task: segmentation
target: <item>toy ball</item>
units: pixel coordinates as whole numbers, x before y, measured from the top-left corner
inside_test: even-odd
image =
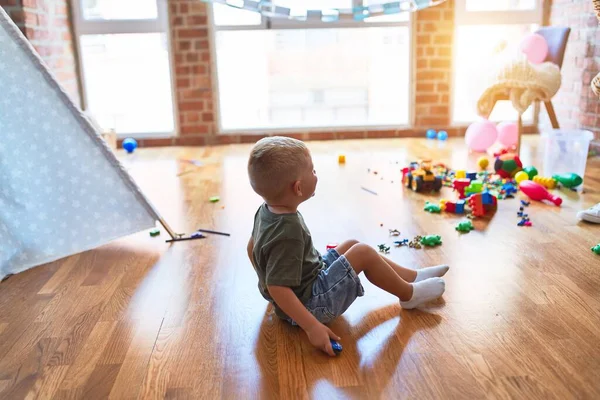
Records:
[[[430,129],[426,131],[426,138],[429,139],[435,139],[436,137],[436,131],[434,129]]]
[[[465,139],[466,144],[471,150],[479,152],[484,152],[496,141],[498,134],[496,125],[488,120],[484,119],[473,123],[469,126],[466,132]]]
[[[522,181],[530,179],[527,173],[523,171],[519,171],[519,172],[515,174],[515,179],[518,184],[520,184]]]
[[[448,134],[447,132],[442,130],[443,131],[439,131],[437,135],[438,140],[442,140],[443,141],[447,139],[448,138]]]
[[[498,141],[505,146],[509,147],[517,144],[518,140],[518,127],[516,123],[512,122],[503,122],[498,124],[497,128],[498,134]]]
[[[522,170],[522,163],[520,159],[516,154],[512,153],[507,153],[498,157],[495,161],[494,168],[495,172],[503,178],[508,179],[514,177],[516,173]]]
[[[520,49],[526,56],[529,62],[535,64],[539,64],[545,61],[546,57],[548,53],[548,45],[544,37],[537,33],[533,33],[526,36],[522,41],[520,45]]]
[[[127,138],[123,140],[122,147],[128,152],[126,153],[131,153],[137,148],[138,144],[136,140],[132,138]]]
[[[485,157],[480,157],[477,162],[479,166],[482,170],[484,170],[488,167],[489,163],[489,160]]]

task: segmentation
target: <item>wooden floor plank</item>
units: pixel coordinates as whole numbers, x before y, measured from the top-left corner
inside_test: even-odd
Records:
[[[444,297],[423,310],[402,311],[396,298],[382,291],[360,276],[366,293],[329,327],[342,338],[343,352],[333,360],[313,349],[303,331],[279,320],[257,290],[257,276],[246,256],[246,244],[252,228],[252,216],[261,202],[248,183],[246,168],[249,145],[196,148],[138,149],[134,158],[118,154],[142,190],[175,229],[186,233],[201,228],[230,232],[230,237],[210,235],[205,239],[168,245],[165,232],[154,238],[144,231],[95,249],[20,273],[0,284],[0,398],[102,399],[106,398],[173,399],[223,398],[228,399],[347,398],[351,399],[442,398],[600,398],[600,258],[589,250],[597,243],[600,226],[576,221],[576,212],[600,201],[600,158],[588,159],[585,193],[557,192],[565,199],[561,208],[534,202],[526,209],[534,225],[530,228],[516,226],[520,198],[501,200],[494,216],[473,221],[477,230],[461,236],[454,229],[463,216],[424,213],[424,202],[455,196],[447,187],[432,195],[413,193],[399,185],[400,167],[425,156],[458,168],[473,169],[480,154],[468,154],[462,139],[437,142],[415,139],[309,142],[319,179],[316,196],[300,207],[318,249],[323,252],[327,243],[355,239],[373,246],[394,241],[387,229],[400,229],[402,239],[419,234],[441,234],[444,245],[429,250],[392,247],[389,258],[412,269],[446,262],[450,265]],[[523,139],[522,161],[541,170],[542,152],[536,136]],[[199,159],[205,164],[196,171],[177,178],[179,159]],[[346,153],[346,165],[338,165],[336,153]],[[213,194],[221,196],[218,204],[207,201]],[[378,195],[365,192],[361,186],[374,190]]]

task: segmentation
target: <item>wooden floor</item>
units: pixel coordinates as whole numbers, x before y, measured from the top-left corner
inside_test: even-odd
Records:
[[[244,252],[254,213],[260,202],[247,183],[246,163],[249,146],[139,150],[131,156],[121,155],[125,165],[162,214],[178,231],[212,228],[232,233],[231,237],[212,236],[205,240],[166,245],[166,233],[152,239],[146,231],[91,251],[21,273],[0,284],[0,398],[156,399],[363,398],[473,399],[478,398],[600,398],[600,257],[589,251],[600,239],[600,226],[576,222],[575,212],[600,201],[600,160],[589,160],[585,194],[565,192],[563,208],[536,203],[527,209],[534,227],[517,227],[519,199],[501,200],[494,218],[474,222],[477,230],[461,236],[453,229],[460,218],[453,215],[434,215],[423,212],[424,201],[436,198],[402,190],[399,168],[417,157],[428,156],[457,168],[473,166],[477,156],[467,154],[462,141],[393,140],[310,142],[319,179],[316,196],[300,208],[320,250],[329,242],[353,238],[372,245],[392,242],[387,229],[397,228],[409,239],[418,234],[441,234],[444,245],[431,250],[392,249],[390,257],[403,265],[415,268],[442,263],[450,264],[444,298],[423,311],[402,311],[396,300],[362,278],[367,293],[330,326],[342,337],[343,353],[334,360],[313,349],[302,332],[277,320],[256,289],[257,278]],[[525,164],[537,164],[541,159],[535,136],[525,138],[522,153]],[[201,169],[176,161],[183,158],[203,160]],[[336,156],[339,150],[347,155],[347,164],[339,167]],[[207,200],[215,194],[222,197],[215,205]],[[439,197],[453,197],[447,187]],[[377,192],[378,196],[359,189],[363,186]],[[195,171],[178,177],[177,173],[191,169]]]

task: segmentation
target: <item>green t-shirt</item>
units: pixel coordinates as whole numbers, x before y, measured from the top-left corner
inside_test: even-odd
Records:
[[[318,251],[314,248],[309,230],[299,212],[287,214],[274,214],[268,208],[264,203],[255,214],[254,226],[252,234],[254,245],[252,254],[255,268],[259,279],[258,287],[263,297],[274,304],[277,315],[283,318],[287,317],[283,311],[273,301],[268,292],[267,285],[285,286],[290,287],[304,305],[312,295],[312,285],[319,272],[324,266],[322,258]]]

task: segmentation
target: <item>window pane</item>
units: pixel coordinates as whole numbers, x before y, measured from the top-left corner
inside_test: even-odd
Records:
[[[536,25],[474,25],[472,26],[459,26],[456,31],[454,91],[453,92],[453,118],[455,122],[470,122],[476,120],[478,116],[476,108],[479,98],[489,82],[489,75],[498,68],[498,64],[506,61],[502,54],[502,50],[506,47],[508,53],[515,51],[507,47],[519,43],[524,35],[536,29]],[[490,118],[495,121],[516,119],[517,113],[509,102],[501,102],[496,106]],[[533,122],[533,107],[531,107],[523,116],[524,121]]]
[[[83,16],[87,20],[118,20],[131,19],[135,20],[140,19],[156,19],[158,15],[157,4],[157,0],[80,0]]]
[[[466,11],[498,11],[521,10],[532,10],[536,8],[536,4],[538,0],[466,0]]]
[[[297,30],[223,31],[217,32],[217,58],[221,122],[224,129],[280,128],[343,126],[396,125],[408,124],[409,78],[409,34],[407,26],[378,28],[336,28]]]
[[[234,25],[259,25],[261,22],[261,15],[258,13],[246,10],[240,9],[225,5],[216,3],[213,3],[212,8],[213,6],[214,23],[219,26]]]
[[[81,37],[82,58],[87,96],[89,109],[104,129],[114,128],[118,134],[139,133],[173,132],[174,128],[171,83],[167,41],[166,35],[158,33],[141,34],[85,35]]]

